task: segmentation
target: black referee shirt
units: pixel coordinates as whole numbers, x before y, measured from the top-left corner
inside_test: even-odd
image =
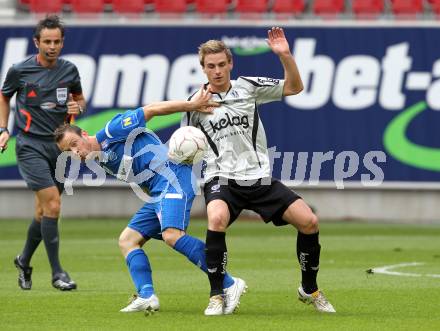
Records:
[[[66,120],[67,110],[67,104],[69,93],[76,94],[81,94],[82,90],[79,73],[75,65],[68,61],[60,58],[57,61],[55,66],[51,68],[45,68],[38,62],[36,54],[21,62],[13,65],[8,72],[1,91],[4,96],[10,98],[17,92],[16,101],[15,122],[20,131],[38,136],[53,136],[54,130]]]

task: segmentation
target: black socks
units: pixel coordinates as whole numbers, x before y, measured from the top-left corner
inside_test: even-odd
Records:
[[[52,270],[52,274],[59,273],[63,271],[60,264],[59,259],[59,242],[58,223],[57,218],[51,218],[43,215],[41,223],[41,232],[42,236],[46,249],[48,257]]]
[[[42,239],[41,228],[41,223],[34,219],[31,223],[28,228],[27,236],[24,248],[20,256],[20,262],[25,266],[29,266],[32,257],[35,251],[40,243]]]
[[[208,277],[210,282],[211,288],[210,296],[218,295],[223,293],[223,282],[226,271],[227,257],[227,250],[225,238],[225,232],[219,232],[207,230],[206,241],[206,258],[208,273]]]
[[[304,234],[298,231],[297,242],[297,255],[301,270],[302,276],[302,286],[304,290],[308,295],[314,292],[318,289],[317,282],[317,275],[319,268],[320,251],[319,236],[319,232],[314,234]]]

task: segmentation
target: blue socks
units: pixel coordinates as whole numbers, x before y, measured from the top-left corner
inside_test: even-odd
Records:
[[[189,235],[186,234],[180,238],[179,238],[175,244],[174,249],[187,257],[189,261],[190,261],[197,266],[207,274],[207,268],[205,250],[205,243],[200,240]],[[228,288],[235,282],[227,272],[224,277],[223,284],[223,288]]]
[[[147,256],[142,249],[135,249],[128,254],[126,258],[126,262],[131,276],[134,283],[139,296],[143,298],[147,298],[151,296],[154,292],[151,267]]]
[[[143,298],[147,298],[154,294],[154,290],[152,278],[152,270],[147,256],[142,249],[135,249],[128,254],[126,258],[126,262],[132,279],[134,283],[139,296]],[[200,240],[188,235],[184,235],[175,244],[174,249],[188,258],[192,263],[196,265],[207,274],[206,256],[205,253],[205,244]],[[223,282],[223,287],[226,288],[231,286],[234,282],[231,276],[226,272]]]

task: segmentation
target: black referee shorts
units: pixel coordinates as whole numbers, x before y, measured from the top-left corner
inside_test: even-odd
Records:
[[[20,173],[30,189],[34,191],[38,191],[52,186],[56,186],[61,195],[64,188],[64,184],[57,181],[55,176],[55,172],[57,159],[61,152],[52,137],[36,137],[25,134],[18,134],[16,141],[16,149],[17,161]]]
[[[291,203],[301,198],[293,191],[276,179],[270,178],[264,178],[256,180],[242,181],[215,177],[204,185],[204,191],[206,206],[210,201],[218,199],[226,202],[230,213],[230,224],[235,221],[243,209],[252,210],[259,214],[266,223],[271,222],[277,226],[289,224],[282,219],[282,216]]]

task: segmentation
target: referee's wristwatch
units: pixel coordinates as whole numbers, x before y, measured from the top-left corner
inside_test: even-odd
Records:
[[[3,132],[7,132],[9,135],[9,130],[8,129],[4,127],[0,127],[0,136]]]

